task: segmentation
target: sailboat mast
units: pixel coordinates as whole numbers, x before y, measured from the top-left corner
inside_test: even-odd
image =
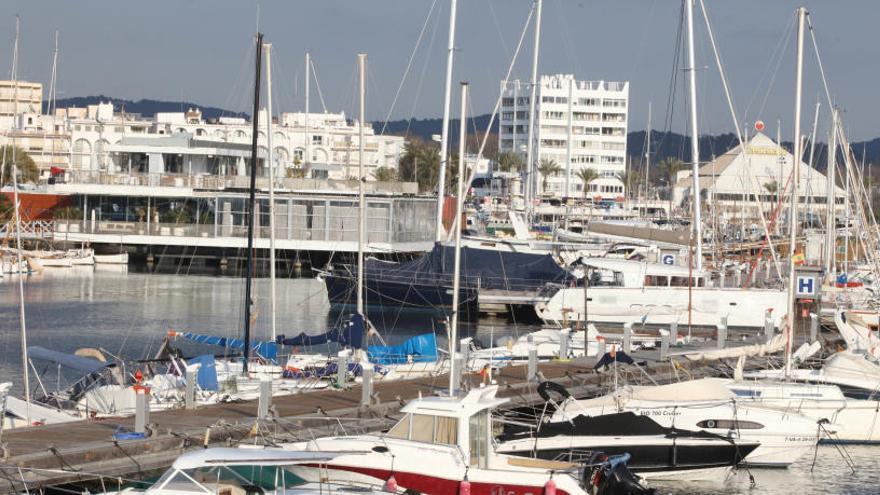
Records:
[[[26,403],[26,423],[31,426],[31,406],[29,382],[29,362],[27,341],[24,284],[24,272],[22,272],[22,251],[20,206],[18,190],[18,172],[15,141],[13,136],[11,143],[11,150],[13,185],[14,212],[16,227],[16,236],[19,289],[20,336],[22,357],[24,395]],[[13,84],[14,128],[18,129],[18,87],[17,76],[20,33],[20,17],[16,15],[16,30],[11,78]]]
[[[785,369],[785,379],[790,377],[792,365],[792,354],[794,335],[794,325],[796,306],[796,282],[794,256],[796,247],[797,233],[797,209],[799,198],[800,163],[802,154],[801,127],[801,109],[803,70],[803,58],[804,28],[806,13],[805,7],[798,7],[797,12],[797,52],[794,120],[792,186],[789,221],[790,241],[789,303],[788,312],[788,326],[786,336]]]
[[[649,199],[649,194],[651,155],[651,144],[652,122],[652,102],[649,101],[648,110],[648,118],[646,135],[645,168],[645,188],[644,186],[645,215],[646,217],[648,212],[647,203]]]
[[[311,138],[309,130],[310,95],[311,62],[310,53],[306,52],[305,57],[305,107],[304,130],[305,151],[302,162],[302,168],[305,169],[311,158],[310,150],[311,142]]]
[[[270,315],[271,341],[276,339],[276,286],[275,231],[275,202],[274,197],[275,175],[275,163],[272,137],[273,131],[271,57],[271,42],[264,45],[266,61],[267,95],[267,160],[269,167],[269,216],[270,238]]]
[[[364,272],[363,268],[364,256],[364,246],[366,242],[365,228],[366,208],[364,185],[365,178],[364,169],[364,155],[365,147],[364,138],[365,114],[366,54],[362,53],[358,55],[359,79],[359,120],[358,167],[359,217],[358,224],[357,294],[357,311],[360,315],[364,315],[364,303],[363,299],[364,293],[363,285],[364,281]]]
[[[838,109],[832,108],[832,125],[829,140],[827,160],[826,181],[826,228],[825,251],[825,269],[826,273],[833,277],[835,272],[836,251],[835,247],[836,243],[836,221],[835,217],[836,195],[836,179],[835,181],[836,167],[837,131],[838,119]]]
[[[253,235],[256,212],[256,200],[255,196],[257,168],[257,158],[259,123],[259,112],[261,81],[263,37],[263,33],[257,33],[256,45],[254,90],[253,101],[251,157],[250,182],[248,210],[248,232],[246,262],[245,311],[244,326],[243,367],[244,374],[248,374],[248,364],[250,349],[251,320],[253,307],[252,292],[252,283],[254,259]]]
[[[450,107],[451,101],[451,93],[455,40],[456,22],[457,0],[450,0],[450,13],[446,67],[444,93],[444,110],[441,134],[440,163],[437,191],[436,232],[435,239],[438,243],[443,239],[445,232],[442,221],[443,216],[445,188],[445,179],[448,159]]]
[[[692,173],[693,184],[692,188],[693,218],[693,227],[695,268],[698,273],[702,270],[702,246],[701,223],[701,205],[699,171],[699,140],[697,99],[696,86],[696,73],[694,39],[694,0],[685,0],[685,5],[688,34],[687,42],[689,87],[690,111],[691,149]]]
[[[533,208],[533,200],[536,195],[537,175],[537,168],[535,162],[534,152],[535,134],[535,113],[537,106],[536,102],[537,84],[537,74],[540,44],[540,36],[542,12],[542,0],[536,0],[536,13],[530,85],[529,114],[528,135],[526,157],[526,179],[525,183],[526,221],[531,223],[531,212]]]
[[[461,235],[462,225],[458,220],[454,225],[455,231],[454,235],[455,243],[453,280],[452,315],[449,345],[450,365],[450,376],[449,393],[452,397],[458,388],[459,384],[455,382],[455,360],[458,337],[460,276],[461,254]],[[461,82],[461,101],[460,116],[458,172],[455,217],[460,220],[463,210],[464,188],[464,176],[467,172],[465,156],[467,131],[466,118],[468,91],[468,82]]]

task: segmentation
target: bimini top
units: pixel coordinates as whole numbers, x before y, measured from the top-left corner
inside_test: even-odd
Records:
[[[115,366],[115,363],[108,363],[99,361],[95,359],[55,351],[38,346],[28,347],[29,358],[43,360],[62,365],[83,374],[91,374],[111,366]]]
[[[359,452],[323,452],[289,451],[279,449],[247,448],[210,448],[208,449],[198,450],[183,454],[174,461],[172,468],[179,470],[187,470],[205,467],[228,466],[281,466],[317,462],[326,462],[342,455],[356,454]]]
[[[473,389],[462,398],[439,397],[428,397],[416,399],[409,402],[402,408],[400,412],[435,416],[464,418],[468,418],[481,411],[487,409],[491,410],[507,402],[510,399],[496,398],[498,388],[497,384]]]

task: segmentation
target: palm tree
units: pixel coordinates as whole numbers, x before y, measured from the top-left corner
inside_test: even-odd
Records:
[[[666,157],[658,165],[659,169],[663,171],[663,179],[665,180],[668,190],[669,210],[668,214],[671,218],[673,206],[673,193],[674,183],[677,177],[678,173],[683,167],[683,162],[676,158]]]
[[[594,181],[600,177],[594,168],[583,168],[583,169],[579,169],[576,173],[577,178],[583,183],[583,195],[586,200],[589,192],[589,185]]]
[[[542,189],[545,194],[547,192],[548,178],[556,175],[562,171],[562,167],[553,159],[541,159],[540,163],[538,167],[538,171],[541,175],[542,179]]]
[[[618,173],[616,177],[625,187],[625,192],[628,196],[632,196],[632,192],[637,189],[641,182],[641,173],[635,170],[631,169],[630,170]]]
[[[505,172],[517,172],[521,170],[523,165],[523,160],[521,155],[509,151],[498,153],[496,160],[496,167],[498,171]]]
[[[39,179],[39,170],[32,158],[20,147],[16,146],[15,151],[17,166],[19,174],[18,181],[21,183],[36,183]],[[13,184],[12,169],[12,157],[13,149],[11,145],[0,147],[0,154],[4,159],[2,175],[3,182],[0,186]]]

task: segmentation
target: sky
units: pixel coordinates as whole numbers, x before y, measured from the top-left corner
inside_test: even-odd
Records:
[[[367,116],[372,120],[438,117],[442,115],[450,0],[158,0],[143,1],[97,0],[4,0],[4,17],[0,17],[0,69],[9,76],[16,12],[22,19],[20,78],[49,84],[54,31],[59,30],[58,98],[102,94],[119,98],[181,100],[238,111],[250,111],[254,33],[258,28],[272,44],[274,106],[284,112],[304,109],[304,54],[311,52],[318,79],[312,83],[311,109],[321,110],[318,86],[328,111],[357,111],[356,53],[368,53]],[[791,140],[794,109],[795,9],[801,3],[809,9],[834,103],[842,107],[844,122],[852,140],[880,137],[880,102],[874,89],[880,76],[880,45],[874,36],[880,11],[878,0],[705,0],[742,127],[761,119],[773,135],[780,120],[783,139]],[[686,127],[685,58],[676,58],[681,5],[678,0],[544,0],[538,73],[573,73],[578,79],[630,81],[630,130],[645,129],[650,101],[654,130],[682,130]],[[471,82],[471,112],[490,113],[532,5],[532,0],[460,0],[458,14],[454,80]],[[698,106],[701,133],[732,132],[733,126],[703,21],[698,8],[696,35]],[[803,134],[809,133],[817,100],[821,99],[819,133],[826,133],[830,117],[808,31],[805,41]],[[530,78],[533,33],[528,31],[511,78]],[[409,58],[414,60],[396,99]],[[459,107],[455,88],[452,108],[454,117]]]

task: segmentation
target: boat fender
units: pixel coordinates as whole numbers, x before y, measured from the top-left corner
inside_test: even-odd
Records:
[[[571,396],[565,387],[555,382],[546,381],[539,384],[537,388],[537,392],[542,399],[548,402],[552,400],[551,396],[551,392],[559,396],[563,399],[567,399]]]
[[[385,482],[384,487],[384,491],[390,493],[396,493],[398,489],[398,485],[397,484],[396,479],[392,473]]]
[[[551,478],[545,483],[544,488],[544,490],[543,495],[555,495],[557,494],[556,485],[555,481]]]
[[[460,482],[458,495],[471,495],[471,485],[466,476],[465,479]]]

